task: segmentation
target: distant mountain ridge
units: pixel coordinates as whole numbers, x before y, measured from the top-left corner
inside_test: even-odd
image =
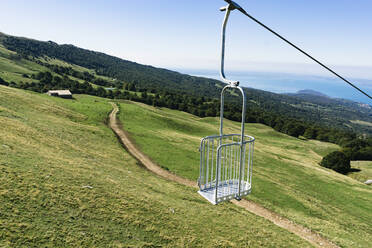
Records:
[[[317,91],[309,89],[304,89],[306,90],[300,90],[295,93],[285,93],[285,95],[297,97],[311,102],[323,104],[334,104],[351,107],[358,111],[366,109],[368,110],[372,110],[372,106],[368,104],[357,102],[351,100],[339,98],[334,98],[327,96],[327,95]]]
[[[296,93],[297,95],[300,94],[304,94],[317,96],[326,97],[330,97],[328,96],[327,95],[317,91],[309,89],[303,89],[305,90],[300,90]]]

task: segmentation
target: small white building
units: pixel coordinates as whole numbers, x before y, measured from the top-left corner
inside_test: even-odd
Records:
[[[50,90],[46,93],[50,96],[54,96],[68,99],[72,99],[72,93],[68,90]]]

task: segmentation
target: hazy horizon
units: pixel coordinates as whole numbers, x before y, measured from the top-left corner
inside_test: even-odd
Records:
[[[226,71],[226,76],[231,76],[235,80],[239,80],[242,86],[277,93],[295,93],[300,90],[308,89],[317,91],[333,98],[341,98],[371,105],[371,100],[341,80],[333,76],[318,65],[300,64],[291,64],[301,68],[295,73],[285,69],[285,63],[278,63],[275,70],[269,71],[266,63],[256,63],[252,62],[246,67],[252,70],[240,70],[227,66]],[[346,77],[367,93],[372,95],[372,74],[372,69],[355,67],[353,68],[343,67],[352,75],[363,75],[365,78]],[[160,68],[167,69],[191,75],[216,79],[220,79],[218,67],[214,69],[190,68],[159,67]],[[144,63],[143,64],[157,67],[159,66]],[[31,37],[20,36],[22,37],[34,39]],[[367,73],[354,73],[360,71]],[[120,59],[128,60],[125,57]],[[77,44],[71,44],[79,47]],[[5,35],[12,35],[7,33]],[[80,47],[84,49],[88,48]],[[119,57],[114,55],[111,56]]]
[[[295,73],[285,69],[285,63],[277,63],[276,70],[269,71],[266,63],[256,63],[252,62],[246,67],[252,70],[240,70],[227,66],[225,75],[232,76],[234,80],[239,80],[242,86],[281,94],[284,93],[295,93],[300,90],[308,89],[317,91],[333,98],[341,98],[371,105],[371,100],[341,80],[333,76],[318,65],[302,64],[291,64],[301,68]],[[367,93],[372,95],[372,74],[372,69],[355,67],[352,68],[344,67],[351,75],[362,75],[365,77],[346,77]],[[143,63],[143,64],[171,70],[191,75],[216,79],[220,79],[218,67],[214,69],[202,68],[186,68],[164,67]],[[20,36],[22,37],[34,39],[31,37]],[[13,34],[4,33],[8,36]],[[360,72],[364,71],[367,73],[355,73]],[[125,57],[120,59],[128,60]],[[79,47],[77,44],[71,44]],[[88,48],[80,47],[84,49]],[[111,56],[119,57],[114,55]]]
[[[157,67],[183,71],[192,70],[197,71],[218,70],[220,57],[220,37],[221,25],[224,15],[218,8],[227,4],[223,0],[206,1],[138,0],[78,1],[37,0],[33,1],[15,0],[4,0],[2,4],[2,14],[0,18],[0,31],[10,35],[19,36],[46,41],[53,41],[59,44],[70,44],[87,49],[101,52],[127,60]],[[280,1],[236,0],[239,4],[255,17],[346,78],[363,80],[352,80],[356,85],[371,94],[372,80],[372,32],[366,32],[372,25],[372,1],[361,0],[356,3],[351,1],[305,1],[284,0]],[[227,32],[226,71],[234,73],[238,71],[251,71],[263,74],[277,73],[331,77],[329,73],[289,46],[236,11],[231,14]],[[340,81],[332,81],[338,87],[350,87]],[[279,91],[274,87],[271,91]]]
[[[253,71],[230,71],[227,75],[231,77],[232,79],[240,81],[241,86],[282,94],[283,93],[295,93],[301,90],[310,89],[324,94],[332,98],[340,98],[368,104],[372,106],[370,99],[339,79],[334,77],[328,76],[312,75],[288,73]],[[173,69],[182,73],[203,77],[211,78],[219,80],[220,78],[218,70],[198,70],[173,68]],[[371,80],[360,79],[356,78],[348,78],[363,88],[367,93],[372,94],[372,84]]]
[[[224,14],[218,9],[226,4],[223,0],[205,1],[137,0],[139,1],[119,0],[100,1],[96,0],[76,2],[72,0],[60,1],[37,0],[33,1],[16,0],[6,1],[2,2],[2,14],[0,18],[0,31],[11,35],[22,36],[45,41],[51,40],[61,44],[71,44],[88,49],[101,52],[139,63],[168,68],[216,69],[219,65],[221,24]],[[326,1],[316,0],[309,2],[288,0],[278,1],[238,0],[239,4],[251,14],[327,65],[338,69],[340,74],[353,77],[367,77],[372,80],[372,42],[372,32],[364,32],[372,27],[372,1],[361,0],[356,3],[348,1]],[[321,73],[318,67],[301,54],[236,11],[231,14],[231,19],[228,27],[226,65],[234,70],[256,70],[262,67],[269,71],[280,69],[284,72],[299,73],[308,72]]]

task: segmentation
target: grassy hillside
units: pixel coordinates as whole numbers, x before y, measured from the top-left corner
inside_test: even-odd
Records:
[[[353,172],[348,173],[348,177],[349,176],[361,182],[364,182],[370,179],[372,179],[372,161],[353,161],[352,160],[351,165],[354,170]]]
[[[20,58],[16,53],[11,51],[7,49],[0,43],[0,77],[9,82],[13,81],[17,83],[21,81],[27,82],[31,82],[31,79],[26,78],[21,75],[25,74],[30,74],[35,73],[39,71],[45,70],[47,69],[41,66],[36,63]]]
[[[65,100],[31,92],[0,86],[0,247],[171,247],[309,247],[310,245],[292,234],[232,204],[213,206],[206,202],[192,189],[159,178],[140,167],[132,157],[121,147],[113,133],[103,122],[112,108],[106,99],[76,94],[75,100]]]
[[[44,42],[26,38],[10,36],[0,33],[0,43],[9,50],[15,52],[23,58],[38,59],[45,57],[53,58],[88,69],[95,72],[100,75],[120,80],[127,83],[135,83],[138,87],[157,92],[166,91],[196,97],[219,98],[220,92],[221,82],[217,80],[187,75],[164,69],[136,63],[102,53],[80,48],[72,45],[60,45],[52,41]],[[359,133],[366,133],[372,135],[372,128],[369,126],[363,126],[350,122],[352,120],[358,120],[366,122],[372,122],[372,108],[363,107],[355,103],[336,101],[330,99],[324,100],[312,97],[303,99],[304,98],[284,95],[249,88],[245,88],[247,95],[250,115],[253,115],[257,122],[268,124],[271,121],[262,122],[266,115],[288,118],[293,118],[323,126],[340,128],[351,131],[352,130]]]
[[[372,188],[346,176],[341,175],[319,166],[320,158],[330,152],[339,148],[335,145],[312,140],[301,140],[277,132],[272,129],[260,124],[247,124],[246,133],[256,137],[253,172],[253,192],[249,198],[276,212],[310,228],[322,234],[341,246],[350,247],[368,247],[372,241],[372,227],[370,223],[372,216]],[[167,109],[160,109],[141,104],[129,102],[122,102],[120,118],[124,127],[132,136],[139,147],[155,161],[165,168],[179,175],[196,181],[199,173],[199,156],[198,149],[200,138],[208,135],[217,134],[219,122],[217,118],[199,118],[186,113]],[[226,121],[224,133],[239,133],[239,123]]]

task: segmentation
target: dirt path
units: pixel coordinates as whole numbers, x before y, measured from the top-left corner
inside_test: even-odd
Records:
[[[137,159],[143,165],[149,170],[158,175],[165,178],[179,183],[185,185],[193,187],[197,187],[196,183],[187,179],[180,177],[170,172],[163,169],[158,165],[152,161],[149,157],[142,153],[134,144],[130,139],[128,133],[121,128],[121,124],[116,117],[116,115],[119,109],[116,104],[112,103],[114,110],[110,113],[109,120],[109,125],[115,133],[119,138],[122,143],[131,155]]]
[[[270,221],[276,225],[293,233],[317,247],[338,247],[333,243],[307,228],[295,223],[265,208],[254,202],[243,199],[242,201],[233,200],[232,203],[245,209],[254,214],[262,217]],[[116,116],[119,110],[115,103],[111,103],[113,107],[113,111],[109,114],[109,125],[110,127],[118,137],[118,138],[130,154],[134,157],[145,167],[152,172],[166,179],[191,187],[197,188],[197,183],[184,178],[183,178],[163,169],[137,148],[130,138],[128,133],[124,131],[119,120],[118,120]]]

